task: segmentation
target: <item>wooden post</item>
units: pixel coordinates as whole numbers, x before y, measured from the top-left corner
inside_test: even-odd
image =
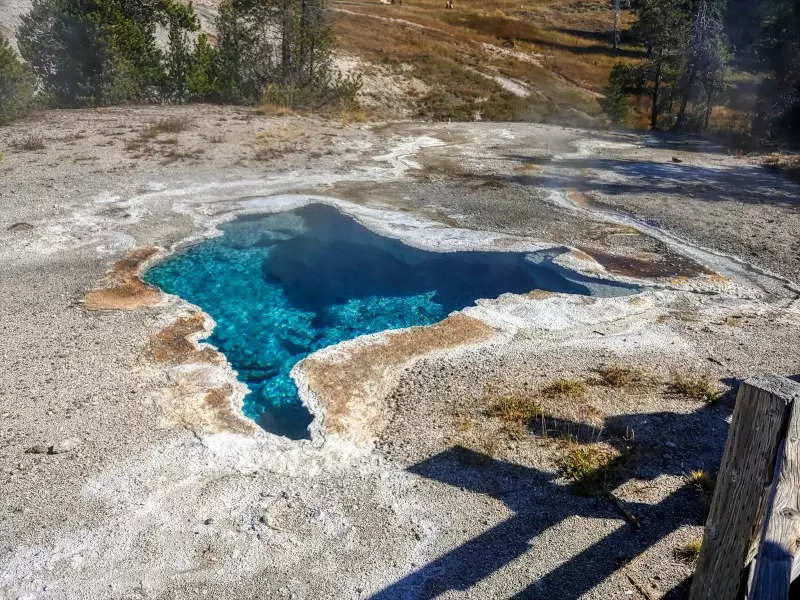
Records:
[[[794,400],[800,400],[800,385],[782,377],[768,376],[745,381],[740,386],[727,441],[706,525],[704,538],[689,598],[693,600],[733,600],[737,597],[743,569],[754,557],[768,502],[778,454],[794,408]]]
[[[788,599],[794,561],[800,534],[800,402],[795,401],[792,408],[789,424],[780,450],[773,483],[770,493],[763,533],[759,547],[752,586],[747,595],[748,600]]]

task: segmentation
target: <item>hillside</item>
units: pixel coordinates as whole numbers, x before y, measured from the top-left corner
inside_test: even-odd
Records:
[[[441,120],[508,119],[561,122],[576,125],[594,125],[600,114],[597,98],[615,61],[638,56],[639,49],[623,46],[615,57],[610,46],[611,11],[604,0],[548,0],[543,2],[479,1],[458,1],[454,10],[447,10],[439,0],[416,0],[398,5],[346,0],[330,2],[339,44],[338,62],[341,70],[364,73],[363,105],[380,115]],[[9,38],[21,15],[30,8],[30,0],[0,0],[0,32]],[[205,29],[212,30],[218,0],[201,0],[193,2]]]

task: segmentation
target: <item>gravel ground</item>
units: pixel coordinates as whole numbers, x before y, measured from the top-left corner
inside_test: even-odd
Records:
[[[233,107],[188,106],[46,112],[0,131],[0,358],[7,367],[0,383],[0,597],[6,598],[292,598],[616,598],[681,597],[692,566],[675,557],[675,549],[701,534],[706,499],[684,479],[695,468],[713,472],[719,461],[731,408],[730,393],[741,378],[762,373],[798,374],[800,313],[791,279],[798,279],[796,187],[721,151],[684,141],[518,124],[348,124],[293,116],[276,118]],[[258,431],[230,427],[243,391],[224,360],[193,351],[159,362],[151,349],[177,319],[195,311],[176,297],[134,310],[88,310],[83,300],[92,288],[120,285],[106,270],[137,247],[173,248],[214,232],[215,224],[242,212],[286,208],[313,193],[335,203],[373,229],[425,247],[572,248],[558,259],[566,266],[643,285],[641,295],[595,300],[537,293],[488,300],[464,311],[461,326],[481,325],[469,343],[449,345],[432,340],[406,354],[391,351],[414,342],[416,332],[372,336],[314,356],[315,386],[305,386],[311,362],[296,369],[304,398],[320,416],[329,408],[325,364],[333,374],[354,355],[375,368],[352,371],[354,389],[368,391],[344,404],[351,427],[334,435],[318,420],[313,441],[292,442]],[[643,524],[636,532],[605,498],[577,496],[558,470],[568,448],[567,433],[627,457],[613,490]],[[543,429],[518,427],[489,414],[492,403],[509,395],[539,399],[548,416]],[[714,405],[687,398],[669,388],[675,374],[706,375],[726,399]],[[641,372],[641,381],[619,387],[599,384],[597,370],[606,364]],[[564,377],[587,382],[578,396],[548,396],[545,386]],[[212,325],[197,318],[196,337]]]

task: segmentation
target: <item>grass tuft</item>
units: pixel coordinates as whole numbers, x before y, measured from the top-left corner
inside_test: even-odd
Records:
[[[674,374],[669,388],[674,392],[693,399],[709,402],[715,402],[719,400],[720,394],[711,381],[704,375],[697,376],[693,375],[684,375],[678,373]]]
[[[583,398],[587,390],[587,386],[583,381],[574,379],[559,379],[540,390],[542,394],[547,397]]]
[[[702,539],[698,538],[695,538],[675,549],[674,552],[676,559],[686,563],[694,563],[698,557],[702,548]]]
[[[536,399],[518,394],[512,394],[501,398],[488,406],[487,415],[498,417],[508,423],[515,423],[526,424],[543,415],[543,409],[540,403]]]
[[[466,415],[461,415],[456,418],[455,426],[458,431],[463,433],[469,431],[473,429],[475,424],[474,420],[470,416]]]
[[[595,370],[600,377],[603,385],[616,388],[620,388],[642,381],[642,374],[637,370],[631,369],[619,366],[601,366]]]
[[[560,475],[571,482],[575,493],[582,496],[600,496],[612,487],[623,458],[618,452],[602,444],[578,444],[574,443],[567,446],[567,452],[557,461]]]
[[[174,134],[182,132],[188,129],[190,125],[190,123],[188,119],[184,117],[168,117],[150,124],[147,129],[143,132],[142,137],[150,139],[159,136],[157,135],[167,133]]]
[[[295,115],[294,110],[290,107],[285,105],[269,102],[264,102],[254,110],[254,114],[261,116],[267,116],[280,117]]]
[[[13,147],[18,150],[25,151],[31,151],[44,150],[46,146],[42,137],[34,134],[30,134],[12,143]]]
[[[693,470],[686,478],[686,482],[705,495],[708,496],[712,495],[715,487],[715,480],[706,470]]]

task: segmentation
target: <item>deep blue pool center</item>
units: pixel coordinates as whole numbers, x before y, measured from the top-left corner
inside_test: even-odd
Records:
[[[300,401],[289,371],[296,363],[315,350],[368,333],[435,323],[451,312],[474,304],[478,298],[494,298],[505,292],[523,293],[536,289],[579,294],[616,295],[630,293],[630,286],[611,285],[581,277],[551,263],[552,256],[505,252],[427,252],[374,233],[331,206],[316,203],[292,211],[239,218],[222,226],[223,235],[194,245],[151,268],[144,279],[203,308],[218,323],[208,341],[221,350],[251,391],[244,399],[244,412],[265,430],[294,439],[307,438],[311,416]]]

